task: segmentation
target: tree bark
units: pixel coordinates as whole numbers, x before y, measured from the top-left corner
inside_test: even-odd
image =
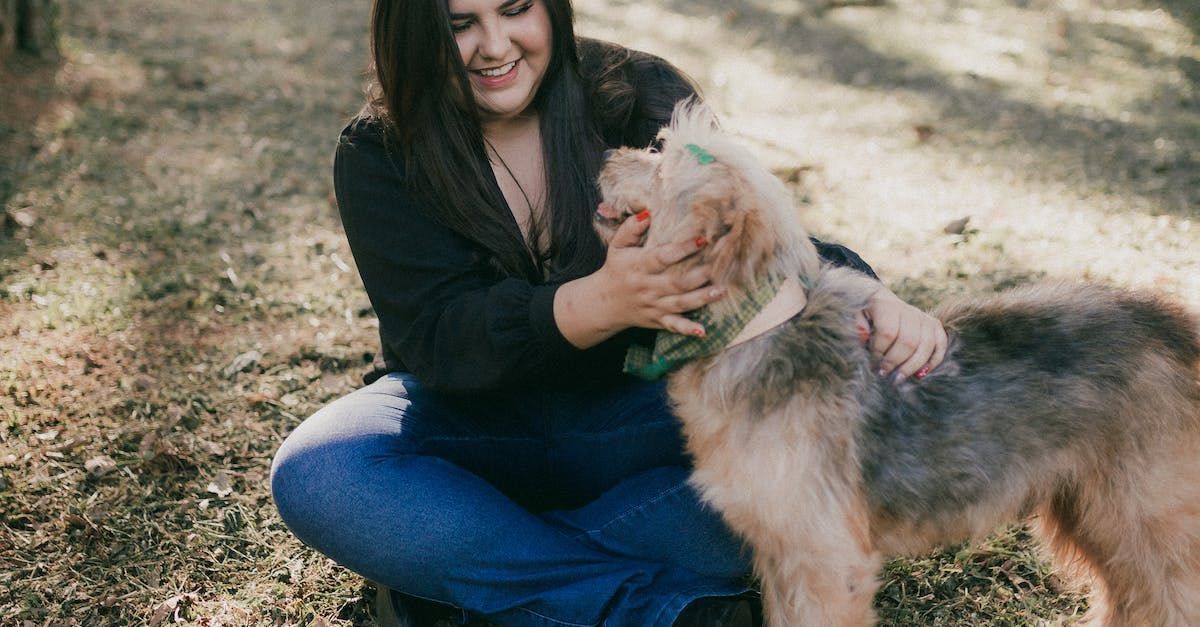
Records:
[[[60,9],[59,4],[61,0],[0,0],[0,62],[18,50],[38,57],[51,58],[57,55],[58,20]]]

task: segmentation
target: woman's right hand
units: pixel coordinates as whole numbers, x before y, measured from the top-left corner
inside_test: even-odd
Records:
[[[647,247],[639,245],[652,219],[649,211],[626,219],[610,240],[605,264],[594,273],[563,285],[556,294],[554,306],[556,324],[566,339],[579,348],[590,347],[626,328],[641,327],[666,330],[677,333],[701,336],[705,331],[701,325],[684,317],[682,313],[703,307],[724,295],[721,289],[710,284],[710,268],[704,265],[689,268],[679,262],[691,257],[708,244],[702,238]]]

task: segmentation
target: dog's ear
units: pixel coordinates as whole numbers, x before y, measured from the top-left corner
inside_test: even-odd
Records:
[[[704,256],[711,266],[713,283],[734,288],[746,287],[759,275],[759,271],[770,259],[777,245],[777,236],[764,220],[764,215],[755,202],[755,198],[741,181],[736,181],[724,194],[695,200],[698,206],[693,206],[693,215],[701,216],[705,223],[705,234],[710,244]]]

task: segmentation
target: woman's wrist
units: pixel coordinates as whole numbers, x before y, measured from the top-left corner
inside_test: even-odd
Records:
[[[556,291],[553,306],[555,322],[562,336],[576,348],[585,349],[596,345],[630,326],[621,317],[620,299],[616,298],[602,270],[565,283]]]

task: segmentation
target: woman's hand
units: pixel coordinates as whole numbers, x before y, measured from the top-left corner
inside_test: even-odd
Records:
[[[878,361],[881,374],[894,374],[901,380],[914,374],[921,378],[940,363],[944,357],[948,342],[947,334],[939,320],[906,303],[886,288],[882,288],[869,300],[860,323],[870,334],[868,341],[872,352]]]
[[[704,330],[701,325],[684,317],[682,313],[705,306],[724,295],[721,289],[710,286],[710,270],[706,265],[687,268],[680,264],[708,244],[701,239],[670,243],[648,248],[639,244],[651,220],[649,211],[625,219],[611,239],[605,263],[597,272],[565,284],[556,293],[554,306],[555,320],[565,338],[578,348],[590,347],[626,328],[639,327],[662,329],[682,334],[703,336]]]

